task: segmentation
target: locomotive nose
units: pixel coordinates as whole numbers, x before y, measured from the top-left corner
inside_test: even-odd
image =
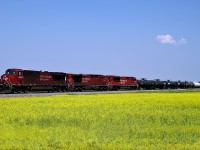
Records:
[[[3,89],[3,85],[2,81],[2,77],[1,75],[0,82],[0,93]]]
[[[0,79],[1,82],[0,83],[3,84],[8,80],[7,76],[5,74],[1,76],[1,81]]]

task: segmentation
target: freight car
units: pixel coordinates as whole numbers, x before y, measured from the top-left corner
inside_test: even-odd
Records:
[[[158,89],[182,89],[193,88],[195,87],[193,83],[192,82],[182,81],[172,81],[170,80],[162,81],[158,79],[152,80],[148,80],[145,78],[141,78],[143,79],[137,80],[138,82],[139,89],[151,90]]]
[[[200,83],[198,82],[193,82],[195,88],[200,88]]]
[[[179,87],[179,83],[180,82],[176,81],[167,80],[167,88],[170,89],[178,89]]]
[[[161,81],[159,80],[148,80],[145,78],[141,78],[143,79],[137,80],[138,82],[139,89],[146,89],[144,90],[157,89],[160,85],[161,87]]]

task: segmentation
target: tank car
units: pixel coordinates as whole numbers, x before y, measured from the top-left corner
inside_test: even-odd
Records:
[[[139,89],[146,89],[144,90],[156,89],[156,83],[158,83],[158,81],[154,80],[148,80],[145,78],[141,78],[143,79],[137,80],[138,81]]]
[[[194,88],[200,88],[200,83],[198,82],[193,82],[194,86]]]
[[[195,88],[195,86],[193,82],[187,82],[187,88]]]
[[[167,80],[167,88],[170,89],[178,89],[179,88],[179,84],[181,84],[177,81]]]
[[[165,81],[163,81],[159,79],[155,79],[155,88],[158,89],[166,89],[167,82]]]
[[[186,87],[186,82],[184,81],[179,81],[181,80],[177,81],[178,83],[179,88],[181,89],[185,89]]]

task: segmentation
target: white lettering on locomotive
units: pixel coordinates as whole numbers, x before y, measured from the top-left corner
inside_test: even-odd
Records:
[[[120,80],[121,85],[122,84],[124,84],[128,81],[126,80]]]
[[[53,78],[51,77],[53,76],[45,75],[40,75],[40,80],[43,81],[48,81]]]
[[[90,81],[90,78],[86,78],[88,77],[84,78],[83,77],[82,82],[86,82]]]

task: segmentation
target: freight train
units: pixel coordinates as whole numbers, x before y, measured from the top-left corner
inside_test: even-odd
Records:
[[[184,81],[185,82],[179,81],[169,81],[171,80],[164,81],[158,80],[160,79],[152,80],[142,79],[138,80],[134,77],[122,76],[104,75],[94,74],[73,74],[61,72],[36,71],[32,70],[13,69],[7,69],[5,73],[1,76],[0,83],[0,93],[20,93],[24,92],[25,93],[31,91],[42,91],[55,92],[53,91],[62,92],[68,91],[73,92],[86,90],[99,91],[108,91],[127,90],[146,89],[144,90],[155,89],[177,89],[179,88],[184,89],[189,88],[200,87],[200,83],[196,83]]]

